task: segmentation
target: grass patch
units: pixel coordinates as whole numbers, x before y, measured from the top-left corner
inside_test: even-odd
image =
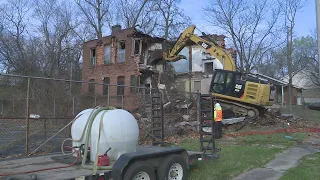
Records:
[[[222,180],[231,179],[250,169],[263,166],[272,159],[274,158],[275,154],[279,153],[284,149],[280,148],[262,148],[258,146],[229,145],[221,145],[222,150],[223,151],[219,152],[220,158],[213,161],[208,161],[198,162],[194,164],[191,168],[189,178],[191,180]],[[198,140],[187,139],[182,141],[180,146],[188,150],[199,151],[200,144]]]
[[[297,116],[302,117],[306,120],[315,121],[319,121],[320,119],[320,111],[307,109],[305,106],[293,105],[292,108],[292,114],[296,115]],[[280,109],[282,113],[288,113],[290,112],[288,107],[285,107]]]
[[[223,180],[231,179],[250,169],[262,166],[268,162],[273,158],[275,154],[280,152],[283,150],[280,148],[262,148],[251,146],[246,147],[244,146],[228,146],[224,147],[220,153],[221,158],[211,162],[199,162],[195,164],[195,165],[191,167],[191,171],[189,179],[192,180],[220,180],[225,179]]]
[[[302,180],[300,179],[309,180],[319,179],[320,175],[320,153],[316,153],[314,154],[305,156],[302,160],[300,164],[296,167],[290,169],[279,179],[282,180]]]
[[[192,180],[224,180],[231,179],[253,168],[262,167],[275,157],[276,154],[281,152],[287,148],[297,143],[297,140],[302,140],[308,135],[304,133],[298,133],[290,134],[293,138],[286,138],[285,136],[290,135],[281,133],[282,134],[262,135],[253,135],[244,137],[228,138],[224,138],[220,140],[216,141],[217,147],[221,147],[221,152],[219,152],[220,158],[213,161],[203,161],[197,162],[191,167],[189,179]],[[188,150],[195,151],[199,151],[200,147],[200,142],[196,139],[185,139],[181,141],[180,146]],[[232,144],[225,144],[225,142],[230,142],[231,140]]]
[[[278,134],[262,135],[251,135],[247,136],[237,137],[234,139],[239,143],[243,143],[247,145],[257,145],[255,144],[263,145],[276,145],[291,146],[303,141],[307,136],[307,134],[305,133],[276,133]]]

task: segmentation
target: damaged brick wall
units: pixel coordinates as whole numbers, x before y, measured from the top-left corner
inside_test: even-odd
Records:
[[[122,76],[124,77],[124,85],[129,87],[131,75],[137,75],[137,70],[138,64],[134,61],[139,57],[131,55],[132,49],[132,39],[129,35],[134,32],[134,28],[130,28],[115,32],[112,36],[103,37],[103,45],[97,46],[97,40],[87,41],[83,46],[83,57],[82,80],[87,81],[94,79],[94,83],[103,83],[104,78],[110,78],[110,84],[115,85],[118,83],[118,78]],[[117,46],[120,41],[125,41],[125,62],[118,62]],[[104,63],[104,45],[111,45],[110,53],[111,55],[111,63],[107,64]],[[91,49],[96,48],[96,66],[90,66]],[[95,95],[103,95],[103,85],[95,85]],[[110,86],[110,92],[109,92],[111,96],[117,96],[117,86]],[[87,94],[89,88],[88,84],[84,83],[82,87],[82,93]],[[130,96],[130,88],[124,88],[124,96]],[[131,103],[132,104],[131,100],[126,97],[127,103],[129,107]],[[122,103],[117,101],[117,105],[120,105]],[[110,104],[115,104],[111,102]]]

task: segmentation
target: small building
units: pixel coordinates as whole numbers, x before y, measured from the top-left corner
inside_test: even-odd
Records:
[[[282,105],[280,106],[288,105],[289,103],[289,92],[288,83],[284,81],[273,78],[259,73],[253,73],[249,75],[255,78],[260,78],[275,86],[276,88],[275,95],[274,99],[275,105]],[[293,83],[292,90],[292,105],[302,105],[303,103],[303,98],[302,94],[303,88],[295,85]]]
[[[307,70],[300,70],[298,71],[293,73],[292,82],[293,85],[300,88],[303,88],[302,95],[304,104],[308,104],[318,102],[320,102],[320,86],[315,83],[311,80],[316,77],[314,77],[313,73]],[[283,81],[288,82],[288,76],[286,76],[282,78]]]
[[[175,69],[176,73],[176,82],[178,86],[180,91],[191,92],[200,92],[206,95],[209,91],[209,87],[213,76],[214,69],[223,69],[224,67],[223,65],[217,58],[206,53],[204,48],[200,47],[196,44],[190,41],[187,46],[183,48],[180,54],[185,56],[187,60],[182,60],[172,63]],[[200,36],[200,37],[209,41],[215,41],[220,47],[225,48],[225,35],[220,35],[214,34],[212,35]],[[231,54],[236,64],[236,52],[231,48],[230,48],[224,50]]]

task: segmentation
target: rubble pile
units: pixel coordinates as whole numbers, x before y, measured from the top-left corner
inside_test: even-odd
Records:
[[[176,135],[180,136],[185,135],[192,133],[197,132],[197,114],[196,105],[194,101],[188,102],[185,97],[183,98],[179,96],[175,96],[170,93],[169,100],[165,100],[163,104],[163,111],[164,129],[165,137],[172,137]],[[146,104],[132,112],[138,121],[140,133],[139,139],[139,143],[144,144],[152,140],[151,104]]]
[[[292,114],[282,114],[280,111],[280,109],[268,109],[262,116],[254,120],[255,121],[250,123],[255,124],[257,124],[261,126],[280,125],[283,125],[295,127],[301,127],[302,124],[301,123],[303,119],[302,117],[299,117]]]
[[[188,134],[197,132],[197,123],[196,118],[197,114],[195,110],[191,111],[189,111],[189,114],[176,113],[164,114],[164,129],[165,137],[170,137],[188,135]],[[135,115],[138,121],[140,133],[140,143],[144,143],[150,141],[151,141],[152,137],[151,132],[152,132],[151,121],[151,117],[143,117],[138,119],[137,117],[141,117],[142,116],[137,114],[139,113],[134,113],[137,115]]]
[[[181,112],[174,110],[174,106],[170,106],[171,111],[167,111],[172,113],[164,114],[165,143],[179,144],[181,140],[185,137],[192,138],[199,138],[198,130],[197,113],[196,109],[192,108],[186,112],[180,109]],[[308,124],[303,121],[303,118],[290,114],[282,114],[279,109],[268,109],[265,114],[258,118],[253,120],[246,120],[242,122],[231,124],[225,124],[224,128],[226,128],[230,131],[237,131],[249,125],[258,126],[278,127],[299,128],[306,128]],[[147,117],[138,119],[140,131],[140,137],[139,144],[146,144],[150,145],[152,141],[151,128],[151,117]],[[137,115],[138,118],[142,116]]]

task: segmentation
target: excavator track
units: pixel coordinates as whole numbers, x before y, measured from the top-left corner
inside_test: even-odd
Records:
[[[262,107],[256,107],[239,103],[232,101],[224,99],[221,99],[217,97],[215,99],[216,102],[219,102],[224,109],[227,109],[232,111],[236,117],[247,117],[253,120],[258,118],[261,114],[260,111],[264,108]]]

